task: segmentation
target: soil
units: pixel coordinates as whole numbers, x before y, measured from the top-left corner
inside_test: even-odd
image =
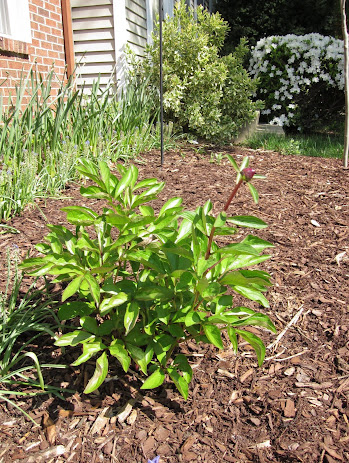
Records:
[[[267,294],[271,309],[251,305],[269,315],[277,327],[279,334],[261,333],[268,349],[264,363],[259,369],[253,352],[242,342],[236,357],[228,341],[223,352],[211,346],[188,343],[184,348],[195,371],[188,400],[184,401],[170,383],[151,391],[139,391],[140,382],[132,372],[126,375],[115,369],[96,395],[83,395],[82,390],[93,365],[63,370],[45,370],[46,384],[59,385],[77,391],[65,394],[65,400],[47,396],[16,400],[39,425],[35,426],[12,406],[0,401],[0,462],[106,462],[145,463],[159,454],[161,463],[190,462],[327,462],[349,462],[349,232],[349,189],[348,172],[342,168],[340,160],[285,156],[269,151],[254,151],[241,148],[185,147],[181,151],[166,152],[162,168],[158,152],[147,153],[137,165],[141,177],[155,177],[166,182],[166,187],[154,207],[159,208],[168,197],[181,196],[187,209],[192,210],[211,198],[215,212],[221,210],[234,182],[233,170],[222,154],[228,152],[239,162],[245,154],[250,156],[250,165],[267,179],[254,181],[260,195],[260,204],[254,205],[247,188],[240,189],[231,209],[231,213],[256,215],[268,223],[269,227],[256,233],[276,246],[270,252],[272,257],[258,267],[272,274],[273,285]],[[0,235],[0,287],[4,288],[6,247],[18,246],[21,257],[35,254],[34,245],[47,234],[46,223],[65,223],[62,206],[72,204],[88,204],[88,200],[80,198],[77,184],[71,184],[59,199],[40,200],[10,222],[20,233]],[[47,339],[36,348],[41,362],[71,363],[80,352],[62,352]]]

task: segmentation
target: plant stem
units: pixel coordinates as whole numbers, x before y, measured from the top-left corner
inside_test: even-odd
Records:
[[[230,204],[235,196],[243,181],[242,177],[237,184],[235,186],[224,207],[223,211],[226,212],[229,207]],[[212,243],[216,227],[213,226],[210,233],[209,240],[206,253],[205,256],[205,261],[209,258],[211,250]]]

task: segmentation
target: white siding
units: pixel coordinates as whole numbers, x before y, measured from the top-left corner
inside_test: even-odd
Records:
[[[77,80],[78,86],[84,85],[85,91],[88,94],[94,81],[100,78],[100,83],[103,88],[111,81],[116,86],[115,65],[116,65],[115,54],[114,28],[113,13],[113,0],[71,0],[73,33],[74,45],[75,59],[77,66]]]
[[[131,48],[138,56],[142,56],[144,52],[147,42],[147,7],[146,0],[126,0],[125,4],[126,6],[127,35],[127,41]]]

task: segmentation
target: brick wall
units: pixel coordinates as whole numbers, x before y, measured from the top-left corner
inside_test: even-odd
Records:
[[[34,64],[37,71],[45,75],[54,67],[55,71],[61,80],[64,76],[65,70],[65,57],[61,5],[61,0],[28,0],[30,13],[32,43],[25,43],[8,39],[0,36],[0,91],[4,96],[4,103],[6,104],[9,93],[14,94],[15,85],[19,80],[23,69],[25,74]],[[53,83],[53,95],[59,85],[58,81]]]

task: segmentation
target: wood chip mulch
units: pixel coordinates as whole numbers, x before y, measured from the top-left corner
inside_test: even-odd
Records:
[[[228,340],[224,352],[209,346],[189,343],[184,348],[195,371],[188,400],[184,401],[169,382],[157,390],[139,392],[140,383],[135,374],[124,375],[116,366],[97,394],[86,396],[81,393],[94,365],[64,370],[45,370],[45,379],[48,384],[61,385],[77,392],[68,394],[65,401],[52,397],[17,399],[16,403],[24,408],[40,426],[35,426],[14,408],[0,400],[0,463],[25,462],[58,462],[91,463],[104,462],[145,463],[159,454],[161,463],[192,462],[261,462],[293,462],[349,462],[349,172],[343,169],[340,160],[285,156],[272,152],[247,150],[240,147],[204,150],[187,147],[180,152],[166,152],[164,167],[159,167],[159,152],[153,152],[143,156],[145,163],[137,163],[141,177],[155,177],[166,182],[166,187],[154,207],[158,208],[171,196],[182,196],[187,209],[192,210],[210,198],[217,213],[222,208],[235,180],[231,166],[224,157],[220,163],[210,162],[228,151],[239,162],[247,153],[252,167],[268,178],[254,182],[260,194],[260,202],[255,206],[246,188],[240,190],[230,210],[232,214],[256,215],[268,223],[268,228],[255,233],[274,244],[271,258],[259,267],[272,275],[273,285],[267,294],[271,309],[259,309],[269,315],[279,330],[276,336],[263,331],[262,336],[268,348],[265,363],[258,369],[255,354],[242,343],[238,357],[234,355]],[[6,248],[18,245],[22,257],[34,253],[33,246],[47,234],[46,223],[65,223],[60,207],[70,204],[89,204],[88,200],[80,197],[77,185],[71,184],[61,199],[39,200],[36,208],[30,208],[10,222],[20,233],[0,235],[0,288],[4,288]],[[37,346],[41,362],[71,363],[79,354],[79,349],[62,354],[47,338],[45,345]]]

